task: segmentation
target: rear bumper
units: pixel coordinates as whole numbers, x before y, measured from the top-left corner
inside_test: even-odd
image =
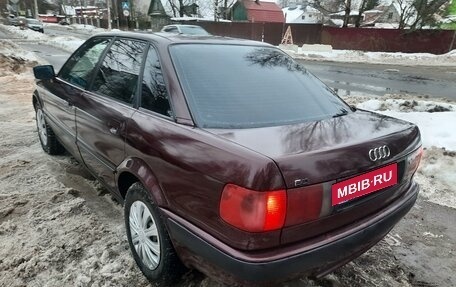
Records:
[[[418,191],[418,185],[413,183],[405,194],[385,209],[361,221],[326,235],[320,241],[302,242],[272,250],[255,252],[244,252],[233,249],[185,221],[164,210],[164,212],[168,217],[167,223],[170,235],[178,253],[183,261],[188,265],[195,267],[207,274],[227,282],[252,283],[264,283],[280,281],[300,275],[322,275],[354,259],[381,240],[412,207],[417,199]]]

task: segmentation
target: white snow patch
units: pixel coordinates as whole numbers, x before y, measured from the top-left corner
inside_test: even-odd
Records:
[[[0,39],[0,48],[1,54],[2,54],[7,57],[13,57],[22,59],[26,61],[33,62],[42,62],[43,60],[36,56],[36,54],[32,52],[26,51],[22,49],[16,44],[14,43],[10,40],[4,40]]]
[[[453,128],[456,121],[456,104],[441,102],[422,100],[392,99],[388,98],[376,98],[357,104],[357,108],[369,110],[393,117],[402,119],[416,124],[420,129],[422,137],[423,146],[428,148],[434,146],[449,150],[456,151],[456,133]]]
[[[1,29],[21,38],[35,42],[46,44],[55,47],[63,49],[71,53],[86,41],[72,36],[51,36],[41,33],[30,30],[29,29],[23,30],[17,27],[12,26],[8,26],[0,24],[0,29]]]
[[[420,129],[424,151],[422,161],[418,170],[415,176],[415,180],[420,184],[421,190],[421,195],[428,200],[437,204],[446,206],[456,208],[456,191],[454,187],[456,186],[456,131],[454,128],[456,121],[456,104],[448,100],[425,100],[404,95],[400,99],[398,95],[385,95],[387,96],[368,99],[365,97],[353,97],[347,98],[348,102],[355,103],[357,108],[369,110],[411,122],[416,124]]]
[[[337,50],[333,49],[332,51],[309,51],[306,49],[299,48],[298,51],[284,49],[288,54],[297,59],[321,61],[347,62],[358,63],[387,64],[418,66],[456,66],[456,50],[453,50],[445,54],[438,55],[427,53],[411,53],[389,52],[368,52],[357,50]]]

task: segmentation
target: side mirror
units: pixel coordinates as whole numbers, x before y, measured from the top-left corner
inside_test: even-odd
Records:
[[[42,66],[37,66],[33,68],[34,75],[36,79],[43,80],[50,80],[56,77],[55,73],[52,65],[40,65]]]

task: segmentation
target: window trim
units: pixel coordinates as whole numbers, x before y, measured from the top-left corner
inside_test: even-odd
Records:
[[[171,43],[167,48],[167,52],[169,56],[171,65],[174,72],[175,72],[178,85],[182,93],[190,119],[194,127],[198,127],[201,128],[201,126],[198,122],[195,115],[196,113],[190,105],[188,97],[185,92],[182,84],[181,79],[177,73],[176,65],[175,61],[171,55],[171,50],[173,46],[180,45],[191,45],[194,43]],[[218,45],[237,46],[241,45],[242,46],[247,46],[263,48],[266,47],[273,47],[272,45],[258,44],[253,45],[251,44],[246,44],[224,43],[223,44],[217,43],[204,43],[204,45]]]
[[[91,38],[85,42],[75,51],[71,54],[71,55],[65,62],[60,69],[56,77],[57,78],[63,82],[77,88],[81,90],[88,91],[89,87],[90,88],[93,81],[93,77],[86,85],[86,87],[81,87],[69,82],[61,77],[61,72],[62,74],[63,69],[78,52],[86,48],[87,44],[96,40],[103,39],[108,39],[109,41],[105,48],[101,54],[99,59],[95,67],[96,71],[101,59],[104,59],[105,54],[108,50],[112,44],[113,40],[116,37],[110,36],[97,36],[99,37],[95,37]]]
[[[137,88],[139,95],[137,98],[137,104],[136,108],[140,111],[146,112],[149,114],[156,115],[162,118],[172,120],[174,123],[176,120],[176,118],[174,106],[170,92],[169,85],[165,72],[161,69],[162,71],[163,79],[167,93],[171,111],[172,112],[172,116],[163,115],[163,114],[150,110],[146,108],[142,107],[142,91],[141,86]],[[144,74],[147,56],[149,49],[153,49],[156,53],[160,66],[163,67],[162,62],[161,56],[156,47],[152,42],[148,42],[148,46],[145,52],[144,59],[140,73],[140,80],[137,84],[142,85],[142,83],[144,78]]]
[[[189,97],[183,87],[182,80],[177,71],[175,60],[171,53],[172,47],[182,45],[201,45],[216,46],[220,45],[227,46],[242,46],[249,47],[268,48],[276,50],[295,61],[292,57],[280,49],[274,46],[268,44],[264,44],[236,43],[191,43],[183,42],[181,43],[177,42],[169,44],[167,48],[169,57],[170,59],[171,65],[176,75],[177,82],[181,91],[186,104],[187,109],[194,127],[205,129],[212,129],[215,127],[206,127],[198,120],[197,113],[194,109],[189,101]],[[349,111],[353,111],[347,103],[338,95],[335,92],[333,95],[339,99],[349,110]],[[263,126],[259,128],[266,127],[271,127],[269,126]],[[318,78],[312,74],[314,78]],[[225,129],[223,128],[217,128],[215,129]],[[253,128],[258,128],[256,127],[250,127]],[[323,83],[320,79],[319,81]]]
[[[93,85],[96,77],[92,77],[92,78],[88,86],[85,90],[91,94],[100,97],[112,100],[116,102],[116,103],[120,103],[133,108],[137,109],[138,107],[137,102],[138,104],[138,98],[140,98],[139,93],[140,84],[142,81],[142,77],[141,70],[145,63],[145,56],[148,55],[144,52],[148,51],[147,47],[149,46],[150,42],[146,40],[134,38],[135,37],[125,37],[113,36],[111,42],[102,54],[99,61],[96,66],[96,71],[98,71],[103,63],[106,56],[108,52],[111,48],[115,41],[121,39],[125,39],[133,41],[142,42],[145,44],[145,48],[142,54],[142,62],[138,76],[138,80],[133,102],[129,103],[122,101],[118,99],[92,90]]]

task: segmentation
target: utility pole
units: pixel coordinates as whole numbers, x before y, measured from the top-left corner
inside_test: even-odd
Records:
[[[112,0],[106,0],[107,6],[107,16],[108,26],[108,30],[109,32],[112,28],[111,21],[110,1]]]
[[[35,19],[39,19],[38,10],[38,5],[37,0],[34,0],[34,9]]]

